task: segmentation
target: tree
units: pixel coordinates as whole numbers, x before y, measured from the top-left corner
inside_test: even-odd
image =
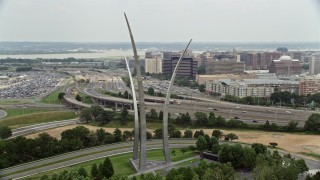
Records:
[[[91,121],[92,121],[91,108],[85,108],[81,110],[80,115],[80,121],[88,123]]]
[[[131,140],[133,136],[132,131],[125,130],[122,135],[123,140],[126,141],[129,139]]]
[[[263,129],[266,130],[270,130],[271,128],[270,122],[267,120],[265,124],[263,125]]]
[[[169,137],[172,138],[181,138],[182,136],[182,135],[181,131],[180,131],[176,129],[177,130],[172,131],[174,132],[170,134]]]
[[[162,139],[162,135],[163,131],[162,133],[162,128],[157,128],[159,129],[155,129],[154,134],[154,138],[157,139]]]
[[[267,151],[267,147],[264,145],[260,143],[255,143],[251,145],[251,147],[256,153],[257,154],[265,154]]]
[[[213,130],[212,135],[213,136],[217,138],[217,139],[221,139],[221,138],[223,134],[224,133],[220,130],[218,129],[214,129],[216,130]]]
[[[65,94],[64,92],[60,92],[58,95],[58,98],[59,100],[63,99],[63,98]]]
[[[81,97],[78,93],[75,98],[76,100],[81,102]]]
[[[198,138],[200,135],[203,136],[204,136],[204,131],[202,130],[198,131],[197,130],[194,134],[194,138]]]
[[[156,120],[159,119],[158,114],[155,109],[151,109],[150,112],[150,117],[152,120]]]
[[[288,124],[287,129],[288,131],[292,131],[296,130],[298,123],[297,121],[290,121]]]
[[[230,134],[227,134],[228,139],[232,140],[230,141],[238,139],[238,136],[237,135],[233,133],[228,133]]]
[[[311,115],[305,123],[304,128],[307,131],[312,131],[310,132],[320,133],[320,114],[315,114],[315,113]]]
[[[91,167],[91,176],[95,179],[98,175],[99,171],[96,163],[94,163]]]
[[[84,169],[86,168],[80,167],[78,170],[79,175],[85,177],[89,176],[88,175],[86,170]]]
[[[198,74],[205,74],[206,72],[205,66],[203,65],[202,65],[198,67]]]
[[[154,95],[154,93],[155,93],[153,88],[151,87],[149,87],[148,90],[148,94],[150,95]]]
[[[212,112],[209,113],[208,123],[209,127],[214,127],[216,123],[216,118],[214,113]]]
[[[269,144],[274,148],[279,145],[275,142],[270,142]]]
[[[114,137],[114,141],[117,142],[121,142],[122,140],[122,133],[120,129],[118,128],[116,128],[113,133]]]
[[[201,135],[200,135],[197,140],[196,142],[196,146],[198,150],[202,153],[206,148],[207,150],[207,142],[203,136]]]
[[[123,97],[129,99],[129,94],[127,90],[125,90]]]
[[[95,105],[94,105],[90,107],[91,116],[92,116],[95,121],[100,114],[101,116],[101,113],[105,111],[104,110],[102,107]]]
[[[186,130],[185,130],[183,138],[192,138],[193,133],[192,130],[188,129]]]
[[[11,128],[10,128],[7,126],[0,126],[0,139],[6,139],[12,136],[12,132]]]
[[[122,125],[126,124],[128,120],[128,117],[129,113],[127,109],[128,108],[123,108],[121,112],[121,117],[120,121]]]
[[[106,133],[104,129],[100,128],[101,129],[97,129],[96,131],[97,141],[100,143],[98,144],[103,144],[105,140],[106,136]]]
[[[203,84],[202,83],[199,87],[199,91],[201,92],[205,92],[205,85]]]
[[[106,157],[103,163],[102,163],[100,171],[101,171],[102,175],[108,179],[112,177],[114,173],[113,165],[112,164],[109,158],[110,157]]]
[[[224,119],[223,117],[219,115],[217,119],[216,118],[216,123],[215,123],[217,127],[224,127],[226,123],[225,117]]]
[[[152,139],[152,133],[148,131],[146,133],[146,138],[148,139]]]
[[[197,122],[197,124],[202,125],[207,125],[208,121],[206,113],[200,112],[196,112],[195,115]]]
[[[96,121],[98,121],[103,124],[108,123],[111,121],[115,114],[113,111],[105,110],[103,110],[97,118]]]
[[[162,109],[159,113],[159,120],[163,120],[163,112]]]

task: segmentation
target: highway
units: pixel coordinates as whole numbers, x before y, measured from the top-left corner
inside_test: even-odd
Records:
[[[169,104],[169,112],[173,115],[177,113],[184,113],[188,112],[192,117],[195,112],[204,112],[206,113],[213,112],[217,115],[221,115],[227,119],[236,117],[244,122],[254,124],[264,124],[268,119],[270,123],[274,122],[281,125],[287,125],[291,120],[299,122],[298,126],[303,127],[305,122],[312,113],[317,113],[314,111],[308,111],[297,109],[284,108],[274,107],[258,106],[238,104],[210,99],[205,98],[201,98],[191,97],[195,100],[176,100],[176,104]],[[91,88],[88,90],[83,90],[78,87],[77,89],[81,92],[86,94],[92,97],[109,101],[120,102],[131,104],[132,100],[108,96],[99,94],[93,90],[95,88]],[[163,109],[164,104],[160,103],[154,103],[146,102],[148,111],[153,108],[157,110],[158,112]],[[156,100],[160,100],[163,98],[148,96],[145,98],[154,98],[156,102]]]
[[[130,152],[132,151],[133,142],[132,141],[128,142],[125,142],[84,149],[60,155],[45,159],[23,164],[5,169],[0,170],[0,175],[2,179],[11,179],[25,177],[30,176],[36,174],[40,172],[44,172],[69,166],[92,160],[114,155]],[[170,147],[173,148],[186,147],[184,146],[194,145],[196,141],[195,139],[170,139]],[[308,166],[310,170],[320,170],[320,162],[303,156],[291,154],[294,158],[303,158]],[[147,143],[147,149],[162,149],[162,140],[148,140]],[[279,153],[282,155],[286,153],[286,152],[279,150]],[[11,174],[11,173],[19,172],[15,174]]]
[[[69,119],[71,120],[56,121],[45,123],[43,123],[27,126],[15,129],[12,130],[12,136],[8,139],[12,138],[16,138],[15,137],[24,135],[34,133],[48,129],[50,129],[64,126],[76,124],[78,123],[78,119]]]

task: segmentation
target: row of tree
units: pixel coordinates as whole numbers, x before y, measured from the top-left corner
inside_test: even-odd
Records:
[[[61,133],[61,141],[55,138],[46,133],[40,133],[37,137],[33,139],[29,139],[21,136],[7,140],[0,140],[0,169],[23,163],[49,157],[56,155],[81,149],[100,145],[114,143],[123,141],[129,139],[133,137],[133,133],[130,131],[126,131],[122,133],[121,130],[117,129],[112,133],[108,133],[103,129],[99,129],[95,131],[91,131],[87,128],[83,126],[78,126],[74,128],[66,130]]]
[[[289,154],[282,156],[281,157],[277,151],[270,152],[265,145],[259,143],[255,143],[251,145],[251,147],[246,146],[242,146],[238,144],[233,145],[225,144],[220,145],[217,137],[220,137],[220,132],[216,131],[211,138],[200,135],[197,140],[196,145],[198,150],[202,152],[208,150],[213,154],[217,154],[221,163],[231,163],[232,168],[239,169],[249,171],[253,170],[253,174],[255,179],[297,179],[299,174],[305,172],[309,170],[304,160],[300,159],[296,160]]]
[[[306,96],[300,95],[286,91],[282,92],[275,92],[271,94],[270,98],[266,98],[256,97],[249,96],[241,98],[234,96],[230,95],[226,95],[225,97],[221,98],[226,101],[233,102],[241,104],[256,105],[265,105],[270,106],[274,105],[283,106],[288,106],[296,108],[297,107],[305,107],[313,109],[316,107],[319,107],[320,103],[320,93],[317,93],[312,95],[308,95]],[[219,95],[221,94],[216,94]]]
[[[96,122],[102,125],[108,123],[113,120],[119,120],[122,125],[126,124],[129,120],[133,120],[133,116],[129,114],[128,110],[125,108],[122,109],[120,113],[120,114],[115,112],[115,110],[105,110],[100,106],[92,106],[89,108],[85,108],[81,110],[80,115],[80,121],[85,123]]]

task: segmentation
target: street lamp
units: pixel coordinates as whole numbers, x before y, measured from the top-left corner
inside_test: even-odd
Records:
[[[233,110],[234,109],[230,109],[230,114],[229,119],[231,119],[231,114]]]
[[[274,120],[276,124],[276,122],[277,118],[276,120],[277,116],[277,111],[275,111]]]

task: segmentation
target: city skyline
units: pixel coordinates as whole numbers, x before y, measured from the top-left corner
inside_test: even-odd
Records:
[[[135,26],[133,27],[137,42],[184,42],[187,38],[191,37],[197,42],[320,42],[319,11],[319,0],[303,1],[294,0],[274,1],[260,1],[248,0],[239,2],[231,0],[225,1],[211,1],[203,0],[199,1],[189,0],[163,1],[157,0],[151,1],[141,0],[133,2],[127,0],[117,1],[106,1],[96,0],[91,3],[85,0],[77,1],[72,0],[65,2],[31,0],[27,1],[3,0],[0,3],[0,41],[32,41],[41,42],[45,41],[60,42],[128,42],[126,38],[125,25],[121,20],[121,15],[125,11],[131,16]]]

